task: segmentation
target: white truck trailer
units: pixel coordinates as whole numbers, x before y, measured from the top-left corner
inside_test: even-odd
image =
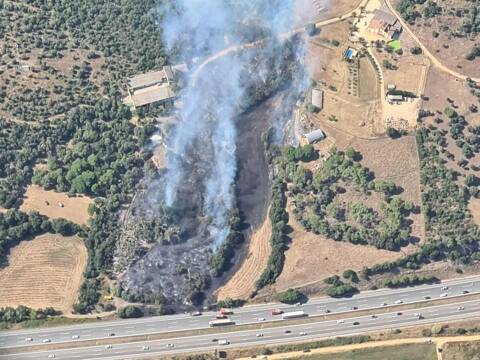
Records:
[[[232,320],[228,318],[224,319],[214,319],[208,322],[210,327],[222,326],[235,325],[235,322]]]
[[[295,311],[291,312],[287,312],[282,314],[282,319],[290,319],[303,317],[308,316],[304,311]]]

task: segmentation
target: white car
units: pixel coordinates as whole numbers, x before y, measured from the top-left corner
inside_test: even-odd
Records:
[[[45,343],[49,343],[52,341],[49,339],[45,339],[41,342]]]
[[[73,334],[72,339],[79,339],[79,335],[74,335]]]
[[[300,332],[299,335],[301,336],[305,336],[308,334],[305,332]]]
[[[441,296],[439,297],[443,298],[448,296],[448,294],[447,293],[443,293],[439,295]]]
[[[395,304],[401,304],[404,302],[401,300],[397,300],[396,299]]]
[[[256,320],[258,321],[262,322],[260,321],[265,321],[266,319],[264,317],[260,317]]]
[[[25,341],[29,342],[34,340],[32,339],[34,338],[28,337],[24,339],[26,340]]]
[[[460,306],[456,309],[460,311],[466,309],[462,306]]]
[[[343,319],[339,319],[341,320],[337,320],[337,324],[342,324],[346,321]]]
[[[54,358],[55,358],[55,354],[49,354],[48,357],[49,359]]]
[[[448,286],[444,286],[440,289],[444,291],[449,289],[449,287]]]
[[[108,349],[112,349],[112,345],[106,345],[105,348]]]
[[[149,346],[144,346],[143,345],[142,350],[144,350],[146,351],[150,349]]]
[[[166,347],[169,348],[173,348],[174,346],[174,344],[173,343],[170,343],[166,344]]]
[[[262,337],[265,336],[261,333],[258,333],[257,332],[256,337]]]
[[[382,307],[387,306],[387,303],[384,302],[382,303],[381,304]]]

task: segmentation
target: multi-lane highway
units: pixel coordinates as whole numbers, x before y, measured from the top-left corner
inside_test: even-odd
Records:
[[[443,297],[453,297],[468,294],[480,293],[480,276],[445,281],[439,284],[417,286],[403,289],[385,289],[362,293],[349,298],[336,299],[328,298],[322,298],[312,299],[300,307],[281,304],[267,304],[251,306],[237,309],[230,317],[238,325],[252,324],[261,322],[282,321],[280,316],[271,314],[272,308],[278,308],[286,312],[301,309],[310,316],[340,313],[379,308],[389,305],[405,304],[419,302],[429,299],[439,299]],[[46,339],[50,340],[50,344],[99,339],[124,337],[208,328],[208,322],[214,317],[214,312],[206,312],[201,316],[194,317],[186,314],[127,320],[123,320],[58,327],[16,331],[6,331],[0,332],[0,348],[8,348],[43,344]],[[25,340],[31,337],[31,341]]]
[[[139,342],[68,349],[30,352],[5,355],[0,355],[0,360],[21,360],[44,359],[55,356],[56,359],[127,359],[154,356],[184,352],[203,351],[233,347],[248,347],[265,344],[274,344],[299,341],[333,336],[363,334],[372,331],[432,323],[480,316],[480,303],[476,301],[466,301],[455,304],[449,304],[401,311],[379,312],[374,315],[351,317],[343,319],[296,325],[288,325],[258,330],[248,330],[229,333],[220,333],[204,335],[180,337],[170,339]],[[221,345],[222,340],[228,341],[228,345]]]

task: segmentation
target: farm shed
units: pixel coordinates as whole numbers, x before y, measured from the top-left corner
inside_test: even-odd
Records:
[[[312,105],[321,110],[323,109],[323,91],[319,89],[315,88],[312,91],[312,97],[311,101]]]
[[[308,144],[312,144],[324,139],[325,137],[325,135],[322,130],[318,129],[303,135],[303,137],[302,142]]]

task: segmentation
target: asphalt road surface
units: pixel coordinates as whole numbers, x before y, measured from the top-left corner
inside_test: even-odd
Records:
[[[349,298],[336,299],[330,298],[315,298],[300,306],[293,306],[282,304],[267,304],[251,306],[235,309],[235,314],[229,316],[237,325],[241,325],[272,321],[282,321],[281,316],[271,314],[271,309],[278,308],[286,312],[298,310],[302,310],[310,316],[323,315],[328,312],[333,313],[351,312],[354,307],[358,310],[373,309],[388,305],[394,305],[400,303],[406,304],[424,301],[428,298],[433,299],[439,299],[442,294],[446,297],[462,296],[466,292],[471,294],[480,292],[480,276],[471,277],[446,281],[439,284],[425,285],[400,289],[385,289],[362,293]],[[0,331],[0,348],[4,348],[40,344],[48,338],[52,343],[57,343],[108,338],[111,333],[116,337],[161,333],[208,328],[208,323],[214,316],[215,312],[206,312],[201,316],[194,317],[186,314],[137,319],[120,320],[105,322],[88,323],[76,325],[15,331]],[[25,341],[26,338],[32,338],[32,341]],[[79,339],[71,339],[77,335]]]
[[[432,323],[442,321],[455,320],[480,316],[480,303],[476,300],[417,309],[407,310],[400,312],[393,311],[364,316],[312,323],[279,327],[259,330],[249,330],[223,334],[214,334],[184,337],[162,340],[147,341],[106,346],[96,346],[61,350],[39,351],[6,355],[1,355],[0,360],[21,360],[44,359],[55,356],[55,359],[129,359],[195,351],[204,351],[234,347],[248,347],[265,344],[285,343],[334,336],[361,334],[371,331]],[[221,345],[218,340],[227,340],[229,345]],[[418,318],[419,312],[423,318]]]

